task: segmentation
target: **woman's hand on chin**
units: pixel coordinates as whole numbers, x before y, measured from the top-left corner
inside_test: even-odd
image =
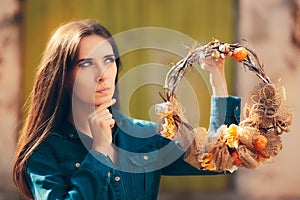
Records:
[[[113,161],[115,156],[114,154],[114,150],[112,142],[112,129],[115,123],[115,121],[113,117],[108,108],[113,105],[116,101],[116,99],[111,99],[109,100],[104,102],[103,104],[99,105],[93,113],[89,115],[88,120],[91,132],[93,139],[93,144],[92,149],[99,152],[104,153],[102,154],[109,156]]]

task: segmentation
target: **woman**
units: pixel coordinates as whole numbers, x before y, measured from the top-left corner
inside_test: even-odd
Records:
[[[109,32],[102,26],[95,22],[88,20],[68,22],[59,28],[52,36],[44,52],[35,81],[29,111],[19,139],[15,156],[13,174],[14,180],[22,197],[29,199],[157,199],[159,184],[161,175],[201,175],[213,173],[197,170],[182,160],[184,152],[177,143],[164,138],[156,134],[156,127],[153,123],[129,118],[111,107],[116,101],[113,97],[117,75],[120,67],[120,60],[117,48]],[[211,129],[215,129],[224,123],[230,124],[239,120],[239,113],[240,99],[235,97],[228,97],[224,72],[224,60],[220,60],[213,65],[207,65],[206,69],[211,72],[211,82],[213,89],[211,117]],[[171,154],[167,152],[178,153],[181,157],[163,166],[159,165]],[[151,137],[134,137],[131,133],[150,133]],[[163,152],[158,150],[168,146]]]

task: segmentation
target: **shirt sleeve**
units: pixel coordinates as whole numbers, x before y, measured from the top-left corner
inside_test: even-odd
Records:
[[[241,99],[237,97],[231,96],[227,97],[212,97],[211,102],[210,124],[209,129],[209,136],[211,137],[215,135],[219,127],[224,124],[228,125],[229,124],[238,124],[240,121],[240,115]]]
[[[108,195],[108,189],[110,181],[110,173],[113,169],[113,165],[109,158],[98,152],[94,151],[89,152],[84,159],[76,171],[76,172],[71,175],[70,183],[66,180],[65,175],[58,169],[55,157],[55,155],[51,153],[50,149],[46,146],[41,145],[32,155],[29,159],[26,165],[26,171],[29,185],[31,189],[34,199],[102,199],[106,199]]]

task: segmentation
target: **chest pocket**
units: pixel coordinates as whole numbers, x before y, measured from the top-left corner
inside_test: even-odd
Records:
[[[71,177],[77,170],[80,167],[81,161],[77,159],[79,158],[69,157],[65,157],[58,163],[58,167],[59,169],[66,178],[65,179],[67,183],[70,183],[70,179]]]

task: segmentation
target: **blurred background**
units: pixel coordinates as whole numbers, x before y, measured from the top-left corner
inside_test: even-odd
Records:
[[[300,80],[300,0],[294,0],[194,0],[78,0],[53,0],[49,1],[31,0],[0,0],[0,156],[0,199],[19,199],[11,178],[11,172],[12,160],[18,134],[24,114],[24,104],[29,95],[32,88],[35,72],[43,51],[51,33],[60,25],[71,20],[89,18],[96,19],[111,31],[113,35],[128,30],[145,27],[157,27],[171,29],[184,34],[203,44],[209,42],[213,37],[228,43],[242,42],[246,40],[249,47],[254,49],[265,66],[265,70],[272,80],[285,86],[287,94],[287,103],[293,112],[294,116],[291,132],[283,136],[283,149],[272,163],[268,163],[255,170],[240,169],[233,175],[226,175],[202,177],[163,177],[159,195],[159,199],[294,199],[300,199],[300,176],[297,172],[300,168],[300,161],[298,150],[300,143],[300,137],[297,131],[300,127],[298,123],[300,111],[299,91],[298,87]],[[250,91],[258,81],[257,77],[228,58],[226,72],[230,94],[240,96],[242,100],[246,100]],[[158,94],[162,87],[154,84],[141,86],[133,94],[130,100],[129,110],[132,117],[144,119],[149,119],[148,113],[151,106],[162,101]],[[145,63],[158,62],[167,65],[180,59],[177,55],[149,49],[135,51],[122,55],[123,66],[120,77],[132,69]],[[206,85],[207,79],[196,73],[191,73],[186,77],[195,90],[199,105],[201,117],[200,126],[208,127],[209,117],[210,92]]]

